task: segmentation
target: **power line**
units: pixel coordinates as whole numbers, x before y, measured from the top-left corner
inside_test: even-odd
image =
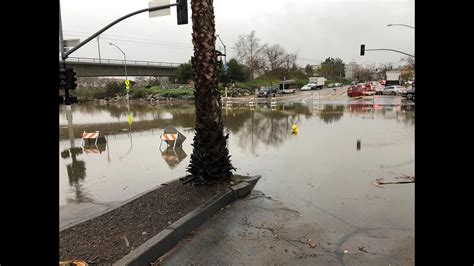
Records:
[[[170,45],[191,47],[192,48],[188,43],[172,42],[166,41],[162,41],[151,39],[140,38],[127,36],[116,35],[106,34],[101,34],[101,37],[105,38],[109,38],[106,36],[110,36],[112,40],[112,38],[119,39],[126,39],[131,41],[134,40],[150,42],[157,43],[165,45]],[[91,35],[90,33],[77,31],[63,31],[66,33],[71,33],[71,35],[76,35],[87,36]]]
[[[101,36],[103,37],[101,39],[111,40],[115,40],[128,43],[132,43],[137,45],[146,46],[153,46],[168,47],[180,49],[193,49],[193,47],[189,46],[176,45],[157,43],[159,42],[145,42],[130,40],[119,38],[114,38]]]
[[[302,57],[297,57],[297,59],[299,59],[307,61],[322,62],[323,62],[323,60],[313,59]]]

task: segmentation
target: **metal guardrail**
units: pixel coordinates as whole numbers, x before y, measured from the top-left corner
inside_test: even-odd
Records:
[[[111,64],[124,65],[124,60],[116,59],[102,59],[94,58],[74,57],[68,57],[65,62],[79,62],[103,64]],[[155,66],[172,67],[176,67],[180,65],[180,63],[162,62],[145,61],[135,60],[126,60],[127,65],[148,66]]]

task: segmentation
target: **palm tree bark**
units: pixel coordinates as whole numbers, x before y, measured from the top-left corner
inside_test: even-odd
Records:
[[[215,26],[214,19],[213,0],[192,0],[191,5],[193,29],[192,38],[194,49],[194,56],[191,61],[195,72],[195,109],[196,115],[195,134],[193,142],[193,152],[191,156],[191,160],[187,170],[190,174],[182,181],[197,184],[210,184],[223,179],[229,179],[232,175],[231,170],[235,169],[230,162],[230,157],[227,145],[228,135],[224,135],[221,113],[221,108],[220,95],[217,88],[218,83],[217,76],[217,58],[215,48]]]

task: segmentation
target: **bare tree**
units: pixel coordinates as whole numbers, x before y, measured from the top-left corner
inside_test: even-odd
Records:
[[[412,57],[406,57],[401,59],[402,62],[406,62],[408,65],[412,67],[412,69],[415,69],[415,59]]]
[[[286,55],[284,48],[277,44],[275,45],[269,46],[265,45],[263,49],[263,53],[265,65],[265,70],[268,71],[272,72],[282,67],[284,63]]]
[[[401,78],[405,80],[413,79],[415,75],[415,59],[411,57],[406,57],[401,60],[402,62],[406,62],[406,64],[400,69],[402,69],[402,73]]]
[[[254,72],[261,69],[264,65],[262,55],[263,47],[259,43],[259,39],[255,37],[255,31],[253,31],[247,35],[240,35],[238,40],[236,43],[234,48],[237,52],[237,60],[241,63],[247,66],[250,72],[250,79],[254,81]]]
[[[284,58],[284,68],[288,71],[294,66],[296,65],[297,54],[295,53],[291,53],[293,54],[286,54]]]

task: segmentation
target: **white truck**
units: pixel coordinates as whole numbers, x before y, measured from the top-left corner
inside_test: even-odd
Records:
[[[307,84],[313,84],[312,87],[318,89],[322,89],[325,83],[326,79],[327,78],[321,77],[310,77],[309,79],[309,83]]]
[[[385,86],[396,85],[400,85],[400,79],[401,71],[387,71],[386,73],[386,77]]]

